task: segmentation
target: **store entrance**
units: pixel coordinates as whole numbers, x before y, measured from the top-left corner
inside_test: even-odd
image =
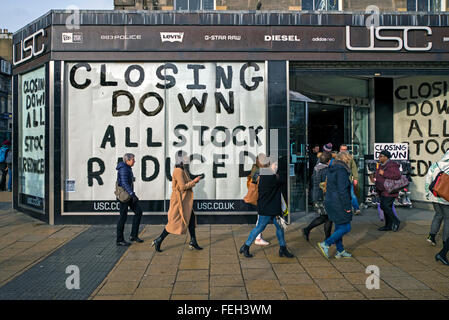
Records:
[[[359,175],[363,176],[364,162],[364,155],[368,154],[368,121],[370,109],[368,90],[368,86],[366,82],[366,90],[359,89],[364,83],[358,79],[334,76],[326,79],[319,77],[299,77],[295,80],[291,75],[290,79],[295,84],[290,86],[290,170],[289,189],[290,209],[291,213],[300,212],[307,212],[312,209],[311,194],[311,177],[314,166],[318,160],[314,146],[318,144],[320,153],[325,144],[331,143],[333,151],[338,152],[340,144],[346,144],[359,169]],[[345,98],[345,94],[352,93],[358,96]],[[361,179],[358,190],[363,190],[363,179]],[[359,192],[359,202],[363,200],[363,193]],[[336,86],[331,86],[330,82],[338,82]],[[345,91],[345,88],[352,88],[352,91]],[[359,86],[353,86],[356,82]]]

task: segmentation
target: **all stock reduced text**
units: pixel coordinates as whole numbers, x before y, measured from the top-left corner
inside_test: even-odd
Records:
[[[208,135],[207,141],[210,141],[213,146],[222,149],[232,144],[237,147],[248,146],[262,146],[262,141],[259,136],[263,130],[263,126],[245,126],[239,125],[233,128],[222,126],[209,127],[205,126],[194,126],[190,128],[185,124],[179,124],[173,128],[173,132],[178,140],[172,143],[174,148],[182,149],[187,143],[188,137],[192,136],[191,132],[197,131],[199,137],[198,146],[204,146],[204,136]],[[137,99],[128,90],[115,90],[112,95],[112,117],[128,116],[134,112]],[[99,148],[116,148],[116,134],[125,134],[125,148],[143,148],[136,142],[132,142],[135,135],[130,127],[116,129],[113,125],[109,125],[105,131]],[[140,97],[138,106],[143,114],[149,117],[155,116],[163,110],[165,100],[156,92],[147,92]],[[190,155],[191,161],[196,160],[202,163],[213,160],[212,173],[214,179],[227,178],[227,173],[223,172],[225,161],[229,158],[229,154],[218,152],[212,155],[212,159],[205,159],[204,154],[195,153]],[[170,89],[176,85],[175,75],[179,72],[176,64],[166,63],[157,67],[156,76],[163,82],[155,84],[158,89]],[[162,160],[150,155],[145,155],[140,158],[142,181],[149,182],[155,180],[159,174]],[[103,185],[102,174],[113,169],[107,168],[103,159],[96,157],[91,157],[87,162],[88,185],[93,186],[95,180],[99,185]],[[252,62],[243,64],[238,71],[240,75],[240,86],[247,91],[255,91],[263,81],[263,77],[259,76],[253,77],[249,80],[245,78],[245,71],[252,68],[256,71],[261,70],[257,64]],[[204,113],[209,94],[205,91],[201,96],[201,102],[194,96],[187,102],[182,93],[178,94],[179,108],[184,113],[188,113],[194,105],[198,113]],[[144,69],[138,65],[129,65],[124,74],[124,80],[129,87],[136,87],[141,86],[146,77]],[[220,92],[215,92],[215,113],[222,113],[222,107],[227,114],[234,114],[234,91],[229,90],[227,98]],[[216,77],[215,86],[218,90],[222,85],[226,89],[233,89],[233,66],[222,67],[216,66]],[[75,88],[81,90],[88,88],[92,82],[88,77],[83,81],[77,82],[75,78],[77,70],[84,68],[89,73],[92,69],[89,63],[78,63],[70,69],[70,84]],[[200,64],[188,64],[186,68],[192,72],[192,83],[186,86],[186,90],[203,90],[207,87],[200,80],[200,71],[206,67]],[[245,159],[249,157],[251,162],[255,162],[255,154],[248,151],[240,151],[238,155],[239,161],[239,177],[245,177],[249,174],[249,170],[244,170]],[[146,147],[151,148],[163,148],[162,141],[153,141],[153,128],[146,128]],[[100,68],[100,86],[118,86],[118,82],[106,80],[107,64],[102,64]],[[124,111],[118,111],[117,101],[119,97],[127,98],[128,109]],[[156,109],[152,111],[145,109],[144,105],[147,99],[154,99],[158,102]],[[171,160],[168,156],[165,160],[166,178],[171,181],[170,166]],[[138,73],[138,79],[132,80],[130,74],[134,71]],[[150,165],[155,169],[151,172],[147,169]],[[173,75],[167,75],[169,69]]]

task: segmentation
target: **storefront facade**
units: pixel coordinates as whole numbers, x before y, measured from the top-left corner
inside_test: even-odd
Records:
[[[381,14],[382,26],[366,26],[364,14],[336,13],[318,14],[304,13],[206,12],[202,13],[81,11],[79,29],[70,29],[65,25],[71,15],[62,11],[52,11],[14,35],[14,138],[14,196],[14,208],[28,213],[52,224],[73,223],[115,223],[118,209],[114,194],[117,161],[127,152],[136,154],[135,189],[142,203],[145,222],[164,222],[169,204],[174,153],[185,149],[191,156],[190,173],[206,175],[196,189],[194,209],[204,222],[235,222],[254,221],[255,213],[241,200],[246,193],[246,179],[257,154],[262,152],[279,157],[279,172],[289,181],[283,190],[293,213],[308,211],[309,145],[332,142],[336,151],[342,142],[349,145],[363,173],[365,156],[372,154],[374,142],[409,142],[410,159],[414,164],[415,199],[423,201],[423,175],[428,162],[437,160],[449,146],[446,142],[447,92],[448,48],[447,15]]]

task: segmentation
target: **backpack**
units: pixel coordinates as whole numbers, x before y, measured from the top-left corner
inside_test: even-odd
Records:
[[[8,151],[8,148],[6,147],[1,147],[0,150],[0,162],[5,162],[6,158],[6,155]]]

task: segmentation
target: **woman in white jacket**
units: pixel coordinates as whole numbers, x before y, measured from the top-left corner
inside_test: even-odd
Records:
[[[441,262],[446,265],[449,265],[449,263],[446,257],[448,244],[449,232],[449,202],[442,198],[434,196],[429,190],[429,186],[441,170],[449,174],[449,149],[441,160],[431,165],[426,176],[425,187],[426,196],[433,204],[435,212],[429,235],[427,239],[432,245],[436,245],[436,241],[435,237],[438,232],[443,221],[444,221],[443,232],[443,249],[440,253],[436,255],[436,260]]]

